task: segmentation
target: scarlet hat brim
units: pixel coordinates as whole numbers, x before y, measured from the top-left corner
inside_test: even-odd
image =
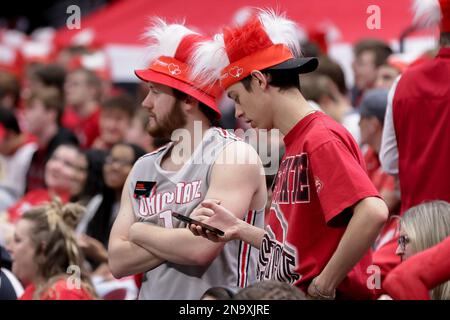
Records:
[[[140,70],[135,70],[136,76],[143,81],[148,82],[153,82],[167,86],[180,91],[194,98],[208,106],[214,111],[216,115],[216,119],[221,119],[221,113],[217,105],[215,97],[209,95],[203,91],[194,87],[192,85],[162,73],[160,73],[150,69],[142,69]]]

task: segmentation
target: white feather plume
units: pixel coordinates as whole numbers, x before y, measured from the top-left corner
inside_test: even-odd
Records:
[[[192,55],[190,63],[193,66],[191,72],[191,77],[197,81],[202,86],[212,85],[220,79],[221,70],[231,63],[230,62],[225,48],[224,39],[222,34],[216,34],[211,40],[200,42],[196,47]]]
[[[300,32],[295,22],[287,19],[284,14],[277,14],[271,9],[259,9],[259,18],[266,32],[271,40],[275,44],[284,44],[288,46],[291,50],[294,56],[299,56],[300,52],[300,43],[299,38]]]
[[[192,34],[197,34],[197,33],[189,29],[182,24],[167,24],[162,18],[154,18],[150,20],[152,23],[143,35],[143,38],[149,42],[147,49],[147,56],[149,63],[161,56],[165,56],[174,57],[177,49],[182,39],[186,36]]]
[[[240,9],[235,13],[232,20],[232,24],[236,26],[241,26],[245,24],[248,20],[254,13],[256,8],[247,6]]]
[[[222,34],[216,34],[212,40],[206,41],[199,44],[192,55],[191,62],[193,66],[191,77],[202,85],[212,84],[220,79],[222,69],[229,65],[230,63],[225,47],[223,36]],[[273,10],[267,10],[259,9],[258,16],[266,32],[271,40],[275,44],[285,44],[291,49],[295,56],[300,56],[300,51],[299,36],[300,30],[294,22],[286,19],[284,15],[276,15]]]
[[[440,5],[438,0],[415,0],[413,4],[413,11],[414,13],[413,22],[417,27],[424,28],[434,27],[440,24],[441,18],[441,12]]]

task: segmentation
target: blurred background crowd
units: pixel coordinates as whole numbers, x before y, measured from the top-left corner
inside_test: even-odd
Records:
[[[9,272],[13,260],[17,265],[13,272],[24,287],[38,277],[50,279],[55,275],[67,273],[67,265],[83,265],[82,278],[89,279],[85,295],[105,299],[135,299],[139,285],[139,276],[115,280],[108,268],[107,248],[110,230],[119,208],[122,188],[134,162],[143,155],[165,144],[166,140],[148,135],[146,130],[148,114],[139,107],[149,89],[134,76],[133,70],[145,65],[145,44],[140,37],[150,16],[158,15],[170,20],[186,18],[186,23],[211,33],[217,32],[224,23],[245,18],[249,6],[273,6],[275,1],[193,1],[95,0],[91,1],[39,1],[39,11],[22,0],[0,12],[0,245],[2,249],[2,270]],[[312,2],[285,0],[277,6],[299,24],[299,40],[304,55],[320,57],[319,70],[301,77],[302,93],[311,103],[347,128],[363,150],[369,176],[386,202],[393,217],[400,213],[400,196],[398,182],[380,168],[379,154],[389,89],[397,77],[409,68],[433,59],[438,49],[435,30],[421,29],[413,25],[409,0],[377,1],[381,24],[377,27],[368,22],[377,12],[368,10],[371,1],[320,1]],[[397,240],[393,241],[397,223],[394,218],[385,228],[374,246],[379,263],[389,270],[393,257],[384,253],[383,248],[397,246]],[[223,116],[219,125],[227,129],[248,129],[247,124],[235,119],[233,102],[224,96],[220,103]],[[52,201],[56,195],[60,200],[54,200],[45,210],[54,210],[56,227],[48,226],[49,230],[39,230],[42,204]],[[75,3],[80,9],[81,29],[69,29],[67,23],[73,12],[66,9]],[[60,232],[54,235],[54,250],[39,247],[39,238],[43,232],[54,232],[55,228]],[[49,260],[39,265],[42,270],[35,270],[38,257]],[[268,196],[274,176],[267,175]],[[67,259],[56,259],[62,252],[70,252]],[[8,249],[12,242],[16,243],[15,253]],[[282,140],[273,142],[283,149]],[[445,236],[450,233],[448,229],[442,231]],[[74,249],[65,251],[61,246]]]

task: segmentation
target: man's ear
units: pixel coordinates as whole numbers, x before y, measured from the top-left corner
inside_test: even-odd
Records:
[[[251,72],[252,82],[252,86],[253,84],[253,83],[259,87],[263,90],[265,90],[268,86],[270,78],[270,75],[265,75],[258,70],[254,70]]]

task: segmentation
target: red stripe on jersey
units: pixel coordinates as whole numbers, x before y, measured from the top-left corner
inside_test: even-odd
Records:
[[[222,133],[225,138],[229,137],[229,132],[226,130],[222,128],[220,128],[220,129]]]
[[[248,275],[247,274],[248,254],[250,249],[249,246],[251,246],[247,243],[243,243],[243,249],[241,253],[241,257],[240,262],[241,260],[240,271],[240,277],[239,286],[243,288],[246,284]],[[247,223],[252,224],[253,219],[255,212],[251,210],[247,213],[246,221]]]

